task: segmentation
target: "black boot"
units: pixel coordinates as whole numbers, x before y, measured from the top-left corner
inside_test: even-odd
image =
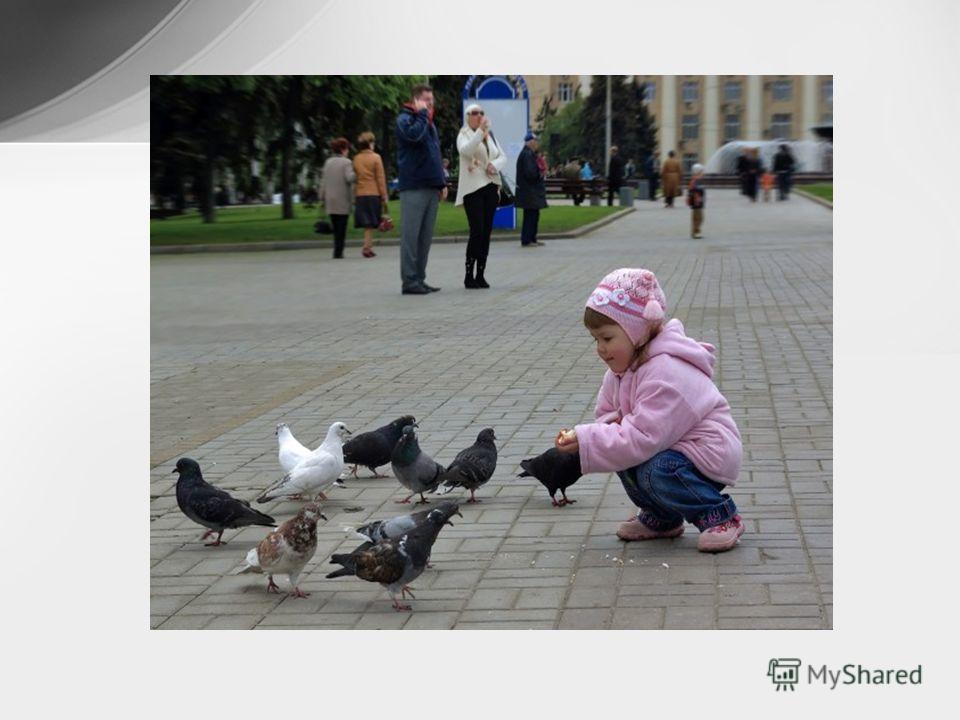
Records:
[[[465,264],[465,272],[464,287],[468,289],[476,289],[478,286],[474,277],[474,265],[476,261],[473,257],[467,257]]]
[[[491,286],[486,281],[484,277],[484,272],[486,264],[486,259],[481,260],[477,260],[477,272],[475,282],[475,287],[480,288],[488,288]]]

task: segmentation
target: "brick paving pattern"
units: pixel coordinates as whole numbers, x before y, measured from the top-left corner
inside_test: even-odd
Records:
[[[463,245],[437,245],[431,253],[428,281],[444,290],[427,297],[400,296],[397,248],[381,248],[376,259],[331,260],[327,250],[152,257],[151,466],[150,478],[151,626],[157,628],[491,628],[709,628],[803,629],[832,627],[832,213],[805,199],[751,206],[733,191],[710,190],[703,240],[689,240],[689,211],[640,202],[635,212],[580,239],[550,241],[545,248],[521,249],[517,243],[494,243],[487,272],[493,290],[462,289]],[[558,428],[590,419],[603,368],[581,323],[582,303],[600,276],[619,266],[644,266],[656,271],[671,307],[692,337],[718,345],[718,384],[729,400],[743,436],[745,453],[742,476],[732,493],[749,529],[736,550],[715,556],[697,553],[695,527],[679,539],[627,544],[614,537],[615,525],[633,510],[615,474],[583,477],[568,493],[578,503],[556,509],[536,479],[515,477],[521,459],[548,449]],[[395,612],[381,587],[352,578],[325,580],[330,553],[352,549],[358,541],[346,528],[405,512],[400,486],[393,478],[348,480],[346,489],[332,489],[315,557],[300,578],[308,599],[266,594],[263,575],[230,575],[266,529],[226,531],[227,546],[207,548],[198,539],[202,531],[175,507],[173,463],[182,454],[199,460],[207,480],[249,500],[279,475],[274,425],[285,420],[303,443],[315,446],[335,419],[360,432],[409,412],[418,417],[422,448],[440,462],[448,462],[486,426],[495,427],[500,455],[496,475],[437,541],[430,568],[414,584],[413,613]],[[261,507],[281,521],[293,515],[300,504],[279,501]]]

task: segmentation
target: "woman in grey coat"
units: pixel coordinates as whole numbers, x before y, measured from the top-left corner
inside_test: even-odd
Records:
[[[323,167],[319,194],[330,220],[334,233],[334,247],[333,258],[338,259],[343,257],[347,225],[352,203],[352,185],[357,178],[352,163],[347,157],[350,145],[345,138],[340,137],[331,142],[332,156],[327,159]]]

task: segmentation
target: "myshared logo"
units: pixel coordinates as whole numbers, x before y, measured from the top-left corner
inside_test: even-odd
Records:
[[[817,666],[809,664],[804,668],[802,661],[796,658],[774,658],[769,661],[767,674],[778,691],[795,691],[798,683],[823,686],[833,690],[842,685],[922,685],[922,664],[910,669],[871,668],[858,664],[847,664],[837,668],[831,668],[826,665]]]

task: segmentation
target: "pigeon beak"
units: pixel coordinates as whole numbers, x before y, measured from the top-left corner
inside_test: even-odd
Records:
[[[452,527],[455,525],[449,520],[448,520],[444,523]]]
[[[326,521],[328,521],[328,518],[321,512],[320,514],[319,512],[319,517],[325,520]]]
[[[179,472],[179,470],[178,468],[174,468],[171,474],[175,474]]]
[[[413,423],[413,427],[415,427],[420,428],[419,423],[415,422]]]
[[[462,518],[464,517],[460,511],[458,510],[457,509],[456,514]]]

